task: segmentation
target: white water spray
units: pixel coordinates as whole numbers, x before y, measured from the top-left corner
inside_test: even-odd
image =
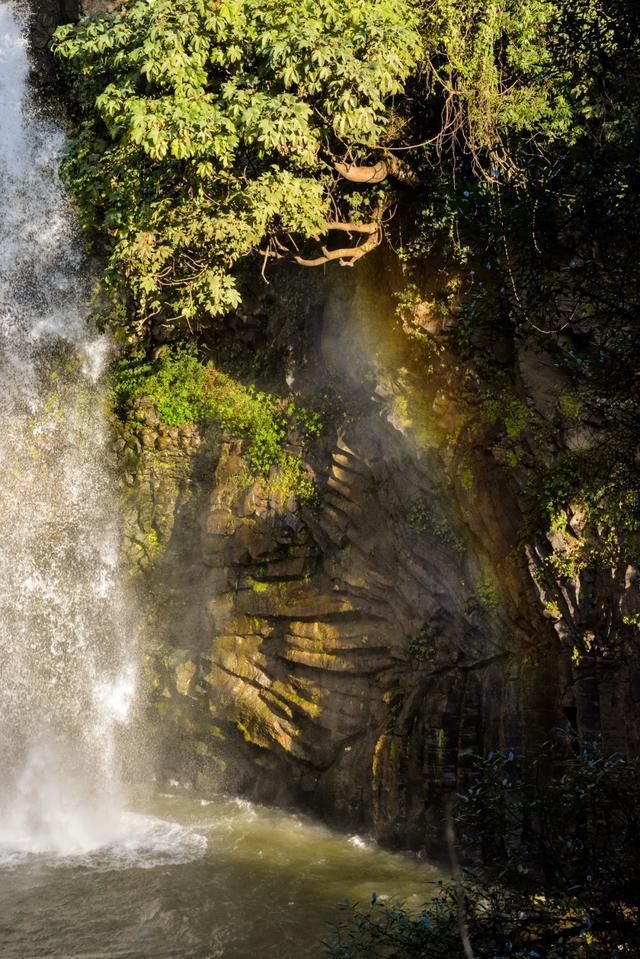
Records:
[[[38,117],[28,95],[28,62],[23,24],[14,3],[0,5],[0,554],[0,851],[75,853],[98,847],[118,835],[124,822],[117,776],[117,740],[129,716],[136,680],[134,631],[118,571],[118,535],[113,481],[106,464],[107,433],[100,376],[107,350],[105,341],[90,330],[86,318],[86,277],[57,168],[65,139],[52,123]]]

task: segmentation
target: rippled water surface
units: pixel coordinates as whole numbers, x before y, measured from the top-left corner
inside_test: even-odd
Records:
[[[320,940],[328,933],[327,923],[339,916],[338,904],[345,896],[367,902],[372,891],[408,900],[416,905],[428,898],[435,870],[408,856],[389,853],[358,837],[344,837],[303,818],[229,798],[206,800],[167,793],[122,818],[121,831],[109,844],[69,856],[36,855],[9,848],[0,849],[0,954],[3,959],[72,959],[164,957],[246,959],[304,959],[324,955]]]

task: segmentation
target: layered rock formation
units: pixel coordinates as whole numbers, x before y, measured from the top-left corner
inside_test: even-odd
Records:
[[[163,776],[192,781],[198,789],[229,788],[267,800],[299,804],[343,825],[371,828],[385,841],[416,846],[438,842],[443,797],[464,782],[471,755],[501,745],[522,749],[564,721],[559,644],[517,546],[520,518],[508,477],[483,450],[474,458],[472,488],[459,481],[451,452],[434,438],[451,412],[431,409],[400,363],[404,340],[394,323],[392,303],[373,266],[354,284],[334,284],[319,312],[313,306],[295,334],[285,331],[298,356],[290,368],[295,394],[306,402],[331,393],[334,408],[313,457],[319,492],[318,503],[304,506],[283,498],[268,480],[246,485],[242,441],[214,430],[166,429],[151,409],[117,441],[129,512],[129,554],[149,592],[149,673],[153,689],[151,713]]]

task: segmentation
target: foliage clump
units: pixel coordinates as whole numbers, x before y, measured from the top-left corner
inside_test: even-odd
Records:
[[[406,514],[409,525],[419,533],[430,532],[460,558],[465,552],[465,544],[455,533],[446,517],[440,514],[437,509],[424,500],[416,500],[409,507]]]
[[[218,0],[133,0],[114,15],[103,14],[57,30],[54,50],[70,76],[80,110],[80,125],[65,166],[65,175],[78,201],[82,223],[106,252],[105,285],[116,303],[124,299],[137,329],[143,331],[151,318],[159,315],[187,329],[239,305],[237,267],[245,258],[291,237],[294,246],[325,233],[328,221],[335,220],[336,162],[383,139],[389,122],[387,107],[415,64],[420,47],[413,5],[405,0]]]
[[[540,469],[533,477],[529,494],[533,511],[533,523],[547,531],[560,544],[549,556],[548,563],[561,577],[573,579],[591,564],[618,568],[634,561],[640,542],[640,491],[635,475],[635,465],[619,445],[620,437],[613,435],[597,449],[570,451],[555,457],[549,465]]]
[[[435,0],[424,7],[425,43],[433,88],[441,95],[444,103],[443,122],[438,137],[440,149],[458,148],[468,153],[479,168],[489,161],[501,168],[510,164],[509,141],[515,134],[533,134],[556,137],[573,133],[571,129],[572,111],[553,61],[552,49],[554,24],[558,14],[558,4],[545,0]]]
[[[150,404],[165,424],[178,427],[187,424],[212,425],[246,441],[246,457],[253,475],[267,476],[273,466],[278,468],[279,476],[272,481],[282,491],[295,491],[304,499],[309,499],[314,492],[313,482],[306,474],[300,457],[284,451],[285,440],[294,430],[303,439],[319,435],[323,424],[316,413],[277,396],[246,386],[219,370],[211,363],[203,363],[192,349],[164,350],[155,363],[141,359],[123,359],[116,364],[112,378],[112,403],[118,413],[132,420],[143,414],[144,404]]]
[[[472,787],[459,798],[456,818],[461,836],[460,853],[469,848],[482,855],[482,863],[462,871],[456,862],[455,878],[437,883],[430,900],[418,915],[397,903],[372,898],[369,908],[347,904],[345,920],[337,925],[327,950],[334,959],[518,959],[609,959],[613,955],[636,955],[640,904],[637,893],[640,886],[640,835],[638,813],[640,806],[640,762],[616,755],[606,758],[595,748],[579,747],[570,737],[564,735],[546,745],[530,760],[517,760],[513,753],[496,753],[479,762]]]

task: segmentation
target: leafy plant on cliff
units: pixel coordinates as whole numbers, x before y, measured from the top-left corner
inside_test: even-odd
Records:
[[[117,362],[112,375],[112,400],[115,410],[121,415],[133,420],[141,404],[151,404],[165,424],[177,427],[188,423],[214,426],[246,441],[246,458],[254,476],[266,476],[273,466],[277,468],[277,476],[273,478],[274,487],[284,495],[293,491],[303,499],[310,499],[315,490],[299,456],[285,452],[283,445],[291,431],[297,431],[303,438],[309,434],[309,424],[316,436],[321,427],[317,414],[274,395],[258,391],[241,383],[200,359],[194,349],[164,350],[155,362],[126,358]]]
[[[124,300],[139,332],[157,315],[187,330],[239,305],[238,266],[248,256],[278,256],[287,247],[293,257],[305,241],[323,236],[332,225],[345,238],[339,204],[341,176],[335,162],[357,163],[358,154],[384,139],[389,120],[387,106],[415,63],[420,48],[414,9],[410,0],[215,0],[133,0],[115,15],[104,14],[57,30],[54,49],[72,80],[81,122],[64,171],[77,198],[82,222],[106,254],[105,285],[116,303]],[[375,240],[380,223],[354,233]]]
[[[435,338],[449,349],[438,366],[475,425],[483,420],[483,395],[491,383],[496,396],[518,384],[519,398],[544,399],[543,366],[549,381],[567,384],[555,414],[511,416],[511,427],[500,409],[496,422],[503,435],[491,444],[494,457],[524,473],[531,470],[527,501],[537,529],[555,540],[549,560],[555,574],[572,579],[587,568],[619,568],[637,560],[640,537],[640,485],[637,463],[640,434],[637,411],[640,394],[640,247],[636,225],[640,214],[640,6],[633,0],[560,0],[529,4],[500,0],[441,1],[428,5],[427,24],[439,43],[425,43],[433,69],[431,89],[443,111],[439,118],[428,112],[420,126],[414,113],[415,140],[435,139],[440,161],[436,170],[410,152],[431,192],[417,204],[411,233],[403,223],[403,256],[419,302],[434,298],[425,276],[425,250],[443,257],[448,274],[461,281],[456,298],[447,301],[450,335]]]
[[[562,577],[573,579],[587,567],[600,565],[612,568],[621,568],[635,561],[640,543],[640,487],[637,481],[633,450],[628,450],[629,435],[616,430],[609,434],[597,449],[591,448],[570,451],[556,456],[548,465],[540,468],[533,474],[528,495],[532,510],[532,527],[548,530],[555,542],[547,563]]]
[[[551,50],[559,4],[550,0],[435,0],[424,5],[423,24],[433,92],[443,100],[443,113],[436,141],[441,152],[453,149],[471,156],[475,168],[495,177],[504,168],[514,167],[509,141],[515,135],[558,137],[570,133],[572,111],[561,84]]]

